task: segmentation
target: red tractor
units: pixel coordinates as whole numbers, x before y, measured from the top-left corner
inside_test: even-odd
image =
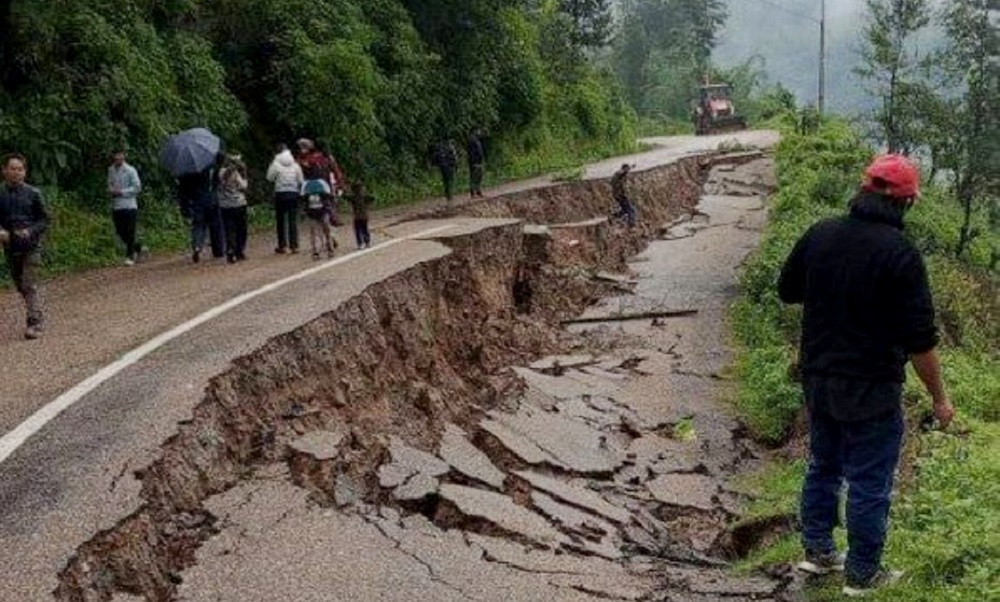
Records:
[[[696,135],[710,135],[743,130],[747,129],[746,119],[736,113],[735,107],[731,99],[732,88],[727,84],[711,84],[705,83],[700,87],[699,98],[693,117]]]

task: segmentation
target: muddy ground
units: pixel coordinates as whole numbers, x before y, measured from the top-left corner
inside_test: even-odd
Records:
[[[214,379],[195,415],[163,448],[161,457],[141,472],[144,508],[82,545],[60,576],[59,600],[250,600],[786,600],[786,582],[732,576],[725,567],[740,547],[727,530],[748,500],[733,487],[733,478],[757,465],[761,456],[723,401],[728,387],[725,309],[735,295],[738,264],[755,246],[766,217],[763,199],[774,186],[772,162],[751,153],[725,159],[692,158],[637,174],[634,192],[644,223],[634,231],[608,219],[607,182],[582,182],[463,206],[461,215],[494,219],[489,228],[447,240],[451,254],[394,275],[314,322],[268,343]]]

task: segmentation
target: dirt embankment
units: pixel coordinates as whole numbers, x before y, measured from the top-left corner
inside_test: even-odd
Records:
[[[204,501],[235,486],[262,466],[288,463],[293,480],[325,504],[393,504],[410,512],[424,512],[443,525],[465,521],[461,495],[443,505],[435,492],[405,502],[391,497],[382,469],[393,459],[392,440],[416,449],[437,449],[448,428],[465,429],[504,469],[526,468],[482,430],[482,417],[523,391],[524,382],[507,369],[562,350],[568,335],[557,326],[621,284],[592,278],[593,269],[624,269],[626,259],[642,248],[660,225],[693,210],[699,197],[707,162],[694,158],[636,175],[633,191],[645,225],[632,231],[602,219],[612,210],[607,182],[577,182],[464,206],[462,216],[520,218],[541,228],[512,224],[445,241],[454,250],[449,256],[412,268],[376,285],[326,315],[274,340],[234,363],[230,369],[212,380],[192,419],[162,446],[162,457],[141,472],[143,509],[83,544],[62,572],[57,600],[109,600],[117,591],[138,594],[153,600],[173,599],[183,571],[195,562],[197,549],[219,529],[216,517],[205,509]],[[500,492],[524,507],[531,504],[531,482],[502,476]],[[325,432],[330,453],[302,453],[302,438]],[[477,531],[494,534],[511,531],[495,524]],[[694,567],[708,562],[696,554],[691,556]],[[394,485],[409,485],[419,470]],[[610,475],[621,467],[616,464],[601,470]],[[567,549],[590,549],[578,542]]]

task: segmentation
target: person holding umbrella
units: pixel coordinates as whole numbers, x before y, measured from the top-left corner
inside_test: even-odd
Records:
[[[196,128],[179,133],[168,140],[160,152],[161,164],[178,179],[177,195],[182,215],[191,220],[192,261],[197,264],[200,260],[206,236],[210,234],[213,257],[220,258],[224,256],[223,238],[218,203],[213,189],[215,167],[223,150],[221,140],[206,128]]]

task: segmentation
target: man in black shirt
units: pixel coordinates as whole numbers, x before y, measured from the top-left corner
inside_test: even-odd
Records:
[[[901,397],[905,364],[909,358],[933,398],[935,415],[946,426],[955,414],[941,380],[933,302],[921,254],[903,237],[903,216],[919,195],[919,170],[903,156],[891,155],[877,158],[868,169],[862,190],[851,202],[849,215],[816,223],[798,242],[784,266],[778,288],[783,302],[804,304],[800,365],[810,417],[810,462],[802,495],[801,510],[805,559],[798,568],[815,573],[846,570],[845,595],[861,595],[900,576],[881,567],[893,482],[904,431]],[[832,532],[837,520],[839,491],[845,478],[849,486],[847,521],[849,552],[846,558],[836,553]]]
[[[24,299],[27,309],[27,328],[24,335],[27,340],[37,339],[41,335],[43,319],[42,307],[34,281],[36,266],[40,264],[39,244],[48,226],[48,216],[45,210],[40,192],[35,188],[25,183],[27,162],[22,155],[12,154],[4,157],[1,162],[4,183],[0,187],[0,247],[3,247],[7,266],[17,289]]]
[[[485,151],[479,131],[474,131],[469,137],[467,147],[467,155],[470,173],[470,195],[472,198],[479,197],[483,197],[482,186],[485,170]]]
[[[628,177],[634,167],[629,164],[623,164],[619,170],[613,175],[610,181],[614,200],[619,204],[619,211],[615,214],[615,218],[624,219],[630,228],[636,225],[637,217],[635,208],[627,194],[626,186]]]

